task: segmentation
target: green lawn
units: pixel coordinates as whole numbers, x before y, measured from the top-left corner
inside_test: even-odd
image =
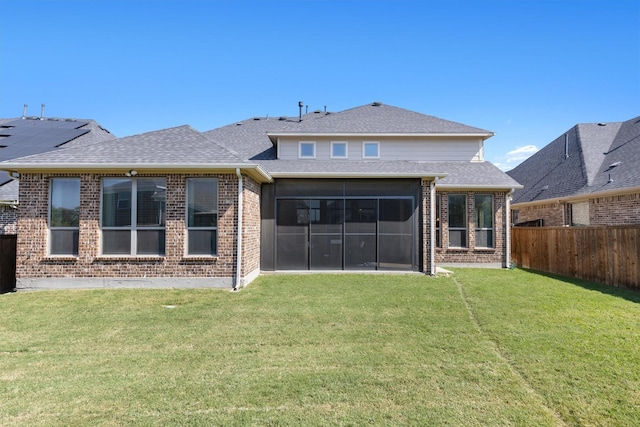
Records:
[[[275,275],[262,277],[240,292],[213,290],[134,290],[48,291],[0,295],[0,425],[50,426],[193,425],[354,425],[547,426],[560,425],[609,426],[637,426],[640,415],[640,294],[585,283],[564,281],[519,270],[456,269],[454,276],[434,278],[418,275]]]

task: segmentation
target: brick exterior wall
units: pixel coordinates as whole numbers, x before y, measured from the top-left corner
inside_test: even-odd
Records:
[[[592,198],[588,200],[589,213],[588,211],[589,225],[595,226],[618,225],[633,225],[640,224],[640,193],[625,194]],[[569,218],[564,214],[571,203],[555,203],[539,204],[541,205],[519,207],[514,205],[512,209],[518,212],[517,223],[543,219],[543,226],[561,226],[568,225]]]
[[[11,207],[6,205],[0,205],[0,234],[16,234],[17,230],[17,223],[18,213],[17,209]]]
[[[499,264],[505,267],[506,261],[506,192],[477,191],[437,191],[437,196],[441,197],[440,205],[441,247],[437,248],[435,256],[436,264]],[[494,214],[494,248],[475,248],[475,216],[474,212],[475,194],[493,194]],[[466,194],[467,222],[467,248],[449,248],[448,207],[448,194]]]
[[[106,175],[81,174],[81,196],[78,257],[47,256],[48,232],[47,224],[49,197],[49,179],[55,177],[78,177],[78,175],[58,174],[24,174],[20,177],[20,208],[17,228],[18,236],[17,278],[66,278],[71,277],[94,278],[153,278],[164,277],[231,278],[235,276],[236,256],[238,177],[234,174],[183,175],[179,174],[145,175],[166,177],[166,243],[165,256],[100,256],[100,212],[101,178]],[[218,177],[218,255],[213,257],[194,257],[185,255],[186,235],[185,221],[186,203],[186,181],[187,177]],[[259,267],[260,212],[257,207],[260,195],[260,185],[247,176],[243,176],[244,190],[244,244],[246,254],[243,258],[243,277]]]
[[[430,186],[433,181],[423,180],[422,185],[421,220],[422,240],[421,238],[422,251],[422,271],[426,274],[435,274],[431,270],[431,220],[430,222],[431,214],[431,197]]]
[[[640,193],[634,193],[621,195],[595,198],[590,200],[590,206],[589,213],[590,225],[633,225],[640,224]]]
[[[522,207],[512,207],[512,210],[517,211],[517,220],[514,219],[516,223],[520,223],[542,219],[544,226],[565,226],[565,218],[564,211],[566,206],[562,203],[557,203],[552,203],[538,205]]]

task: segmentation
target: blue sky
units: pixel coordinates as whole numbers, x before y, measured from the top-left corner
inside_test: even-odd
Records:
[[[0,16],[0,118],[19,117],[26,102],[29,115],[39,116],[44,103],[46,117],[93,118],[118,137],[186,124],[203,131],[255,116],[298,115],[298,100],[314,109],[337,111],[377,101],[496,132],[485,144],[485,158],[507,170],[578,123],[623,121],[640,115],[640,0],[493,0],[477,1],[379,0],[215,1],[195,0],[63,1],[3,0]]]

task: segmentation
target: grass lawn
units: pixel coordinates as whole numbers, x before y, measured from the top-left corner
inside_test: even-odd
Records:
[[[578,282],[564,281],[519,270],[456,269],[454,276],[434,278],[418,275],[264,275],[240,293],[216,290],[134,290],[48,291],[0,295],[0,425],[50,426],[193,425],[346,425],[553,426],[557,425],[636,426],[640,417],[640,294]]]

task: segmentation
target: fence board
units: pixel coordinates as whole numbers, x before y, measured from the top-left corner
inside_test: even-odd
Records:
[[[598,282],[614,286],[640,290],[640,226],[609,226],[605,227],[513,227],[511,235],[512,261],[519,267]]]

